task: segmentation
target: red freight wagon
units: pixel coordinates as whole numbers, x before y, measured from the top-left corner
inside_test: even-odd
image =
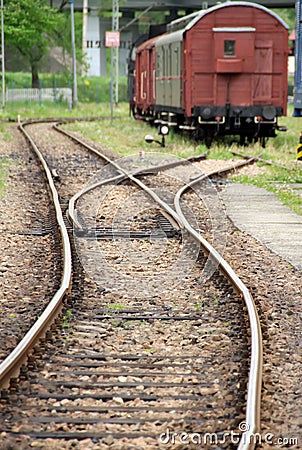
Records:
[[[266,138],[275,136],[275,131],[278,127],[277,118],[286,114],[287,102],[288,27],[278,16],[261,5],[245,2],[227,2],[177,20],[168,25],[168,32],[138,47],[136,66],[137,88],[136,92],[137,100],[134,110],[136,117],[143,117],[155,122],[190,130],[196,138],[206,139],[208,146],[214,137],[221,135],[239,135],[242,143],[260,139],[264,146]],[[147,96],[145,104],[140,97],[140,92]],[[145,59],[149,58],[150,62],[144,61],[143,52],[146,52]]]
[[[136,56],[135,86],[135,101],[137,108],[144,112],[147,118],[148,116],[153,114],[153,110],[155,102],[155,42],[158,38],[154,38],[149,40],[144,43],[137,49]]]

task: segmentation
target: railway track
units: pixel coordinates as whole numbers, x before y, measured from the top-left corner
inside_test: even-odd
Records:
[[[10,391],[1,391],[7,402],[2,408],[7,438],[20,440],[25,449],[29,442],[42,443],[47,448],[69,448],[80,445],[102,448],[172,448],[177,443],[195,445],[194,438],[205,444],[203,448],[213,448],[213,440],[224,448],[234,448],[241,437],[238,449],[254,448],[254,444],[250,437],[259,430],[260,394],[262,356],[260,327],[254,303],[247,289],[218,252],[201,235],[201,230],[224,248],[220,230],[215,223],[218,208],[205,200],[210,188],[208,181],[204,182],[192,165],[186,167],[186,175],[180,174],[178,161],[125,161],[101,168],[85,189],[82,177],[73,177],[74,167],[70,166],[68,153],[61,150],[55,157],[44,150],[51,169],[43,163],[58,209],[57,216],[63,243],[64,273],[61,286],[46,310],[15,351],[0,365],[0,382],[5,389],[12,378]],[[205,204],[203,214],[196,218],[192,212],[196,200]],[[47,344],[38,344],[40,334],[44,336],[51,323],[56,323],[56,332],[46,334]],[[72,227],[64,216],[68,205],[66,199],[73,199],[69,204],[69,219],[74,221]],[[195,189],[191,200],[185,193],[189,187]],[[28,358],[28,349],[34,345],[35,353]],[[15,379],[21,365],[21,382]],[[94,156],[87,159],[99,168]],[[54,142],[53,149],[66,148]],[[84,157],[74,156],[83,165]],[[71,292],[71,272],[73,272],[73,288]],[[30,141],[38,140],[38,134],[33,139],[28,135]],[[231,443],[230,431],[235,434]],[[121,208],[120,197],[126,207]],[[30,369],[25,368],[29,360]],[[215,211],[214,217],[208,212]]]

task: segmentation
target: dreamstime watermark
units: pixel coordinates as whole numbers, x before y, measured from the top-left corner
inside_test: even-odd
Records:
[[[201,446],[199,445],[215,446],[227,443],[230,444],[238,445],[241,440],[241,444],[264,444],[272,446],[276,448],[280,447],[298,445],[299,439],[296,437],[276,436],[275,434],[268,432],[264,434],[249,432],[249,425],[244,421],[239,424],[238,431],[213,432],[207,432],[203,433],[199,432],[183,432],[185,431],[175,432],[167,428],[166,432],[159,435],[159,443],[165,445],[178,445],[180,444],[193,446],[191,445]]]
[[[83,267],[88,277],[108,291],[122,290],[127,295],[138,298],[149,296],[158,295],[171,290],[171,285],[176,286],[191,274],[200,253],[200,246],[185,229],[180,228],[180,246],[167,236],[164,229],[150,228],[150,237],[139,239],[141,229],[148,221],[152,222],[155,214],[162,211],[148,194],[132,185],[124,184],[121,178],[104,185],[104,180],[111,179],[121,173],[107,164],[88,181],[94,187],[78,199],[76,206],[77,216],[83,220],[87,229],[96,230],[101,226],[109,227],[113,241],[107,245],[104,240],[99,241],[96,233],[94,237],[90,232],[89,239],[75,236],[76,246]],[[145,181],[160,199],[166,202],[174,210],[174,197],[178,188],[203,175],[196,165],[188,162],[184,165],[179,165],[181,158],[162,153],[146,153],[142,159],[140,155],[133,155],[116,161],[119,166],[134,175],[141,170],[152,170],[157,166],[169,163],[175,164],[174,168],[162,172],[154,179],[146,177]],[[222,256],[225,249],[227,237],[226,214],[215,185],[211,180],[206,177],[204,181],[192,188],[194,200],[190,202],[185,199],[181,199],[181,207],[193,228],[199,230],[200,219],[199,215],[201,210],[205,211],[207,218],[207,230],[211,237],[211,243]],[[217,267],[217,263],[208,258],[198,282],[203,283],[211,278]],[[137,230],[138,239],[132,238],[135,234],[132,230]]]

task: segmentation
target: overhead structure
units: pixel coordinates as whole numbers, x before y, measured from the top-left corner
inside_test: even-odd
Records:
[[[120,6],[120,11],[140,11],[145,9],[151,5],[153,6],[153,10],[157,11],[172,10],[172,9],[181,10],[192,9],[196,11],[206,7],[202,4],[207,4],[206,8],[222,2],[218,0],[168,0],[164,1],[158,0],[125,0]],[[294,7],[295,3],[295,0],[246,0],[260,4],[269,8],[279,8]],[[67,4],[67,0],[49,0],[50,7],[56,7],[62,9]],[[100,0],[89,0],[89,8],[100,8]],[[83,0],[75,0],[75,10],[82,10],[83,4]]]
[[[74,107],[76,106],[78,102],[77,85],[77,71],[76,56],[75,35],[74,11],[74,0],[70,0],[71,22],[71,37],[72,53],[73,79],[72,100],[72,106]]]
[[[83,57],[86,64],[87,62],[87,52],[86,43],[88,28],[88,0],[83,0],[83,12],[82,10],[83,16],[82,35],[82,49]],[[86,75],[85,68],[83,68],[82,72],[82,76],[84,76]]]
[[[168,23],[178,18],[182,15],[187,15],[194,12],[211,7],[221,2],[221,0],[125,0],[121,2],[114,1],[114,9],[119,2],[119,13],[117,18],[119,22],[120,40],[119,49],[114,49],[115,55],[118,55],[118,65],[117,70],[120,76],[127,76],[128,72],[128,66],[127,62],[132,45],[144,32],[141,27],[142,21],[137,19],[141,16],[144,16],[147,11],[161,11],[162,23]],[[101,4],[100,0],[74,0],[74,11],[83,12],[83,52],[85,56],[86,65],[83,69],[83,75],[92,76],[108,76],[107,69],[107,62],[105,37],[108,30],[113,31],[112,18],[105,14],[99,14]],[[295,0],[256,0],[252,3],[257,3],[269,8],[293,8],[295,5]],[[61,10],[70,8],[69,0],[49,0],[50,6]]]
[[[296,28],[295,51],[295,68],[294,91],[294,116],[298,117],[302,116],[302,54],[301,56],[302,48],[302,0],[296,0],[296,6],[295,4],[296,12]]]
[[[113,100],[117,105],[118,101],[118,90],[119,68],[119,45],[111,46],[111,62],[112,66],[111,70],[112,70],[113,90],[112,94]],[[119,0],[112,0],[112,33],[119,33]]]

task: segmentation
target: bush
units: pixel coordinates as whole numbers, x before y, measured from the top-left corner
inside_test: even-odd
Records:
[[[109,77],[77,77],[78,101],[82,103],[87,103],[94,102],[92,103],[110,102],[111,81]],[[73,80],[69,75],[40,74],[40,88],[73,88]],[[7,72],[5,76],[6,89],[31,89],[31,73],[15,73]],[[125,77],[119,79],[118,98],[120,102],[127,102],[127,79]]]

